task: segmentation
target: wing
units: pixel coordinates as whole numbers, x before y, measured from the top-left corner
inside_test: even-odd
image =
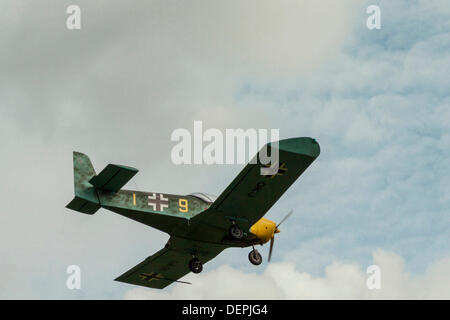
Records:
[[[293,138],[278,141],[279,159],[279,169],[275,174],[266,176],[261,174],[261,167],[265,167],[259,163],[248,164],[210,207],[204,212],[193,218],[194,221],[206,224],[220,228],[228,228],[230,225],[230,220],[235,220],[243,230],[247,230],[267,212],[292,184],[320,154],[320,148],[318,143],[313,138]],[[275,147],[269,144],[268,148],[271,152],[275,151]],[[256,156],[259,157],[263,149],[261,149]]]
[[[179,279],[190,272],[188,264],[194,255],[204,264],[216,256],[227,247],[225,246],[199,242],[180,238],[171,238],[169,241],[170,245],[160,250],[114,280],[118,281],[152,288],[162,289]]]

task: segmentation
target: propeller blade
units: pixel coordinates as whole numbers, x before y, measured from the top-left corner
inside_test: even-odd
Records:
[[[270,262],[272,254],[273,247],[274,241],[274,237],[275,239],[274,235],[271,239],[269,253],[268,262]]]
[[[281,220],[276,227],[278,228],[291,214],[292,216],[293,210],[290,210],[288,214]]]

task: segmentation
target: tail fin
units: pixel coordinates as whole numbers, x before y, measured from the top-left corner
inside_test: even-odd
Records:
[[[87,155],[77,152],[73,152],[74,182],[75,198],[65,207],[82,213],[93,214],[101,207],[98,192],[117,192],[139,171],[136,169],[131,167],[113,164],[109,164],[97,175]]]
[[[89,181],[91,179],[96,175],[95,171],[88,156],[82,153],[77,152],[73,152],[74,185],[75,197],[66,207],[67,208],[80,212],[88,214],[94,214],[100,207],[100,203],[95,188]]]

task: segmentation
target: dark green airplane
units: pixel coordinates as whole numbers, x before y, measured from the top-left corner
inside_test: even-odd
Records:
[[[278,170],[271,175],[261,175],[261,168],[269,165],[263,165],[258,161],[251,161],[217,198],[208,194],[196,193],[185,195],[175,195],[162,193],[120,190],[139,170],[121,165],[109,164],[97,175],[88,157],[80,152],[73,152],[75,197],[66,207],[82,213],[93,214],[101,207],[160,230],[170,235],[170,239],[162,249],[116,279],[121,282],[161,289],[174,282],[184,282],[178,280],[189,272],[200,273],[204,264],[218,255],[223,250],[230,247],[252,247],[249,257],[250,262],[256,265],[262,264],[262,257],[254,247],[257,243],[261,245],[270,241],[269,262],[272,251],[275,233],[279,232],[278,226],[275,222],[262,218],[274,204],[292,184],[320,154],[319,144],[312,138],[293,138],[278,141],[279,162]],[[277,152],[270,142],[266,145],[268,153]],[[262,148],[255,157],[259,160]]]

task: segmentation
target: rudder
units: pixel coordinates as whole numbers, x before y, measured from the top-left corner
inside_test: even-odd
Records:
[[[89,182],[96,174],[91,162],[88,156],[79,152],[73,152],[74,185],[75,197],[66,207],[67,208],[80,212],[88,214],[94,214],[100,207],[100,203],[94,187]]]

